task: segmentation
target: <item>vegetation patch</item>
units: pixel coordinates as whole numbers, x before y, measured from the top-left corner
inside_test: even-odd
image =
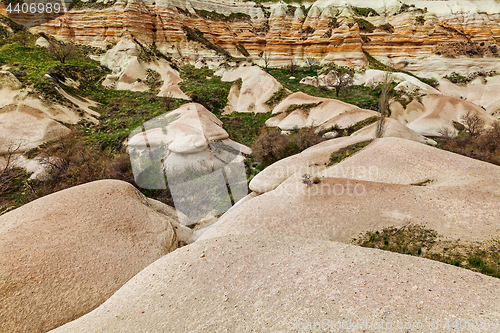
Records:
[[[256,113],[248,112],[242,113],[234,112],[230,114],[221,116],[220,119],[223,123],[223,127],[229,135],[231,139],[250,147],[258,136],[261,131],[265,128],[265,121],[266,121],[273,116],[271,112],[265,113]]]
[[[454,136],[446,131],[442,133],[443,137],[434,139],[438,142],[437,147],[456,153],[500,166],[500,122],[495,122],[491,128],[485,129],[485,124],[481,119],[472,115],[464,115],[461,120],[461,124],[457,124],[458,134]]]
[[[465,76],[458,73],[454,72],[449,75],[444,77],[446,79],[455,84],[460,85],[466,85],[472,81],[479,77],[483,78],[483,82],[487,81],[487,77],[498,75],[498,72],[494,71],[489,71],[487,72],[473,72],[469,73]]]
[[[209,49],[211,49],[220,54],[226,56],[224,57],[229,58],[231,57],[228,51],[225,50],[219,46],[212,43],[206,39],[203,33],[199,30],[195,28],[194,29],[186,26],[182,26],[182,30],[184,31],[186,35],[188,40],[194,41],[199,43],[203,45]]]
[[[362,149],[368,145],[373,141],[372,140],[370,140],[361,142],[342,148],[339,150],[332,153],[329,160],[328,166],[341,162],[341,161],[350,156],[351,156]]]
[[[156,71],[152,69],[148,68],[146,71],[146,75],[145,82],[149,87],[152,91],[156,91],[156,93],[163,84],[163,80],[161,78],[161,74]]]
[[[316,107],[320,105],[323,102],[319,102],[317,103],[297,104],[293,104],[288,106],[288,107],[285,111],[286,113],[290,113],[298,109],[301,109],[307,115],[308,115],[311,109]]]
[[[473,242],[448,241],[438,235],[435,231],[427,229],[423,226],[410,224],[403,227],[391,227],[385,228],[380,231],[370,232],[363,234],[357,239],[353,239],[353,243],[360,246],[379,249],[398,253],[421,257],[442,262],[464,268],[487,275],[500,278],[500,241],[496,240],[487,242]]]
[[[333,28],[334,29],[339,27],[340,25],[340,24],[337,19],[338,18],[333,17],[328,24],[329,29],[330,28]]]
[[[379,26],[378,28],[385,31],[390,32],[388,33],[392,33],[394,32],[394,28],[390,23],[386,23],[384,24]]]
[[[209,20],[216,21],[230,22],[239,21],[251,21],[251,16],[247,14],[239,12],[229,14],[228,16],[221,13],[219,13],[215,11],[208,11],[199,9],[195,9],[196,14],[199,16]]]
[[[371,16],[379,16],[379,15],[373,8],[363,7],[357,7],[353,6],[352,9],[354,13],[355,14],[353,15],[366,17]]]
[[[435,244],[438,234],[434,231],[430,230],[418,225],[409,225],[399,228],[394,227],[384,228],[382,231],[368,232],[355,241],[356,245],[364,247],[375,248],[398,253],[419,256],[421,255],[431,248]]]
[[[1,215],[11,210],[21,206],[34,198],[30,192],[29,183],[29,176],[31,175],[21,168],[10,168],[6,169],[0,169],[0,215]]]
[[[335,92],[325,87],[318,87],[300,83],[303,78],[309,76],[313,77],[318,75],[318,71],[310,69],[309,67],[299,67],[293,74],[286,68],[269,68],[267,71],[287,89],[292,92],[300,91],[313,96],[327,98],[334,98],[360,107],[374,110],[378,110],[377,100],[380,94],[380,89],[372,89],[363,85],[358,85],[346,87],[342,90],[342,93],[337,98]],[[289,79],[292,74],[295,79]]]
[[[375,26],[373,24],[366,20],[361,18],[356,18],[354,19],[358,26],[361,31],[365,31],[371,33],[375,30]]]
[[[344,137],[345,136],[349,136],[355,132],[379,120],[381,118],[378,116],[373,116],[359,122],[343,130]],[[336,130],[340,133],[341,133],[340,130]]]
[[[215,76],[213,71],[207,68],[198,69],[191,65],[186,65],[181,68],[180,74],[183,81],[179,84],[182,91],[194,101],[201,104],[216,115],[220,116],[222,110],[227,104],[227,99],[232,83],[230,82],[224,82],[217,76]]]
[[[84,2],[80,0],[72,0],[68,8],[71,9],[79,9],[86,8],[101,9],[108,8],[114,5],[116,1],[117,0],[111,0],[106,3],[102,2],[97,2],[97,0],[89,0]]]
[[[278,91],[273,94],[269,100],[267,100],[265,104],[267,105],[272,109],[276,106],[284,99],[289,95],[289,92],[283,87],[281,87]]]
[[[259,164],[259,168],[262,169],[281,159],[297,154],[306,149],[325,140],[321,136],[319,133],[315,133],[315,128],[309,127],[295,130],[289,135],[282,134],[280,129],[264,127],[259,134],[251,147],[254,160]]]

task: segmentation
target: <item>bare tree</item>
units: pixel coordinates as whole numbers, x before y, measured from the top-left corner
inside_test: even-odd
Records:
[[[66,60],[70,59],[76,55],[76,48],[73,43],[68,43],[64,44],[64,43],[59,44],[53,41],[49,41],[49,43],[48,52],[62,63],[65,64]]]
[[[385,130],[386,117],[388,116],[388,104],[390,96],[389,97],[390,91],[389,91],[391,80],[389,72],[386,72],[382,85],[382,89],[381,96],[379,100],[379,105],[380,119],[376,131],[375,137],[380,139],[383,135]]]
[[[439,136],[440,135],[443,139],[448,140],[449,140],[455,136],[455,132],[451,129],[448,127],[444,127],[444,126],[438,129]]]
[[[304,61],[304,64],[311,70],[312,70],[317,66],[319,65],[319,61],[315,58],[311,57],[307,57]]]
[[[7,147],[7,153],[4,158],[5,158],[5,163],[0,173],[0,194],[6,192],[11,181],[20,176],[21,172],[19,169],[12,168],[12,164],[15,158],[15,154],[19,152],[20,149],[23,142],[21,141],[16,145],[12,144]]]
[[[261,52],[259,56],[263,59],[266,72],[268,70],[270,62],[270,53],[268,52]]]
[[[288,69],[291,74],[295,73],[297,70],[297,66],[298,68],[296,61],[293,56],[294,55],[291,55],[290,60],[290,62],[288,66]]]
[[[478,136],[484,132],[485,122],[485,121],[481,118],[475,113],[470,112],[472,111],[466,111],[468,112],[461,117],[461,121],[464,126],[465,131],[473,137],[477,137]]]
[[[335,88],[336,92],[336,96],[338,97],[342,88],[347,87],[353,84],[354,80],[354,69],[347,67],[336,67],[328,74],[326,82],[328,86]]]

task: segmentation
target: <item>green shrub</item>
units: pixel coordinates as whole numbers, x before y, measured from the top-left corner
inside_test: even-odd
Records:
[[[340,24],[334,16],[330,21],[328,25],[329,28],[337,28],[341,25]]]
[[[373,8],[363,7],[354,7],[353,5],[352,9],[354,13],[354,15],[358,16],[362,16],[366,17],[370,16],[370,13],[373,16],[379,16],[379,15]]]
[[[318,134],[316,134],[314,128],[305,128],[293,131],[293,133],[289,136],[282,134],[279,129],[264,127],[252,145],[252,156],[263,168],[277,161],[292,155],[299,153],[305,149],[325,140]]]
[[[192,28],[185,26],[180,27],[182,28],[182,29],[185,33],[188,40],[194,41],[199,43],[210,49],[211,49],[223,55],[228,58],[232,57],[228,54],[230,53],[225,50],[219,46],[212,43],[206,39],[201,31],[196,28]]]
[[[145,82],[149,87],[152,91],[158,91],[159,89],[163,84],[160,73],[156,71],[149,68],[146,71],[146,75]]]
[[[390,23],[386,23],[384,24],[379,26],[378,28],[389,32],[392,33],[394,32],[394,28]]]
[[[356,22],[358,26],[361,31],[366,31],[370,33],[374,31],[375,30],[375,26],[373,24],[366,20],[361,18],[355,18],[355,22]]]
[[[365,141],[348,146],[341,149],[332,153],[330,157],[330,159],[328,165],[332,165],[340,162],[344,159],[354,154],[371,143],[372,140],[367,140],[369,141]]]
[[[274,93],[271,97],[265,104],[269,106],[270,108],[271,109],[275,107],[277,105],[284,99],[289,95],[289,94],[285,88],[283,87],[281,87],[278,91]]]
[[[221,13],[219,13],[215,11],[208,11],[199,9],[194,9],[198,16],[199,16],[209,20],[216,21],[230,22],[239,21],[251,21],[251,19],[250,15],[243,13],[240,12],[232,13],[228,16],[225,15]]]

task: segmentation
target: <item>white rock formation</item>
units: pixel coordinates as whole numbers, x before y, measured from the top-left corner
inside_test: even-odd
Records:
[[[270,127],[278,127],[283,130],[290,130],[295,128],[312,127],[317,127],[318,130],[327,129],[337,126],[340,128],[346,128],[368,118],[379,115],[377,111],[362,109],[353,105],[337,100],[311,96],[301,92],[297,92],[292,94],[279,103],[273,110],[272,113],[277,115],[266,121],[266,125]],[[291,112],[287,111],[290,107],[297,108]]]
[[[262,113],[270,111],[269,106],[265,104],[274,94],[282,88],[281,84],[277,80],[257,66],[242,66],[234,70],[224,72],[221,79],[226,82],[233,82],[241,79],[241,86],[235,84],[231,87],[228,98],[228,103],[224,110],[225,113],[240,112],[247,112]]]
[[[139,58],[140,52],[140,47],[133,39],[131,35],[126,35],[111,49],[105,54],[100,63],[113,71],[103,82],[103,86],[114,88],[118,90],[145,91],[151,89],[145,82],[148,78],[148,69],[157,72],[161,77],[163,83],[157,96],[179,98],[189,100],[189,98],[179,89],[178,84],[181,80],[178,72],[171,68],[165,59],[160,59],[150,63],[147,63]]]

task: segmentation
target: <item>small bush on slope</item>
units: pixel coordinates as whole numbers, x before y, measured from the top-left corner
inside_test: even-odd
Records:
[[[449,151],[487,162],[498,165],[500,165],[500,122],[496,122],[490,129],[486,130],[483,129],[478,132],[475,130],[472,134],[465,129],[465,127],[454,137],[436,138],[438,143],[438,147]],[[481,134],[473,135],[475,133],[479,133]]]
[[[445,240],[434,231],[419,225],[409,225],[402,227],[388,227],[381,230],[367,232],[352,240],[354,244],[359,245],[363,247],[376,248],[383,250],[426,258],[461,267],[495,277],[500,278],[500,241],[495,241],[475,243]]]
[[[305,149],[323,141],[324,141],[320,134],[315,134],[315,128],[305,128],[295,131],[289,136],[281,133],[280,130],[272,128],[264,128],[256,139],[252,146],[252,155],[256,162],[260,163],[263,168],[279,160],[295,154],[299,153]]]

